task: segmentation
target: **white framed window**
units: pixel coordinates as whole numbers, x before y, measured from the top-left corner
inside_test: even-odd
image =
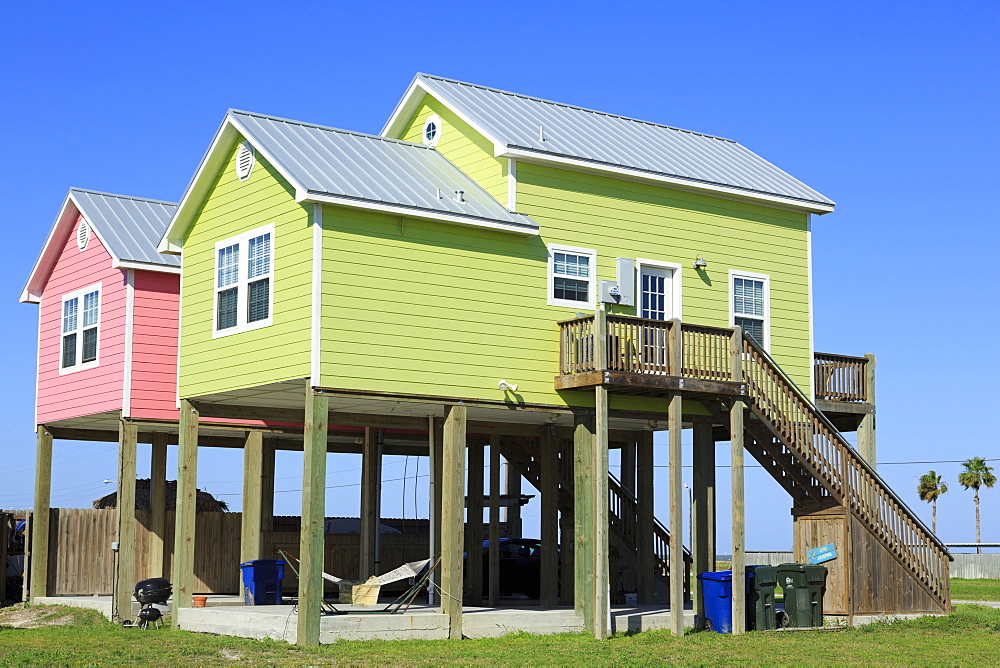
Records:
[[[272,324],[273,294],[274,227],[270,224],[218,242],[215,246],[214,281],[213,338],[248,331]]]
[[[740,327],[767,351],[770,347],[769,275],[731,270],[729,273],[730,279],[731,324]]]
[[[60,330],[60,351],[59,374],[68,373],[95,367],[99,362],[100,321],[102,285],[98,283],[62,296],[61,305]]]
[[[637,313],[640,317],[663,320],[682,318],[681,286],[682,264],[642,258],[637,258],[636,267],[638,283],[638,294]]]
[[[551,305],[594,310],[594,301],[596,297],[596,250],[552,244],[548,248],[548,302]]]
[[[423,143],[428,146],[433,147],[439,142],[443,128],[441,120],[438,115],[433,114],[425,120],[422,130],[421,138]]]

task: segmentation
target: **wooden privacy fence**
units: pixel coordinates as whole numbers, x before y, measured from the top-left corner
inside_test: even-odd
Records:
[[[49,595],[82,595],[111,594],[113,589],[114,557],[111,546],[116,534],[115,510],[110,509],[51,509],[48,589]],[[195,593],[238,593],[240,589],[240,555],[241,513],[198,513],[195,540]],[[148,511],[136,510],[135,546],[131,553],[136,581],[152,577],[171,577],[174,528],[174,511],[166,511],[163,574],[149,571],[150,519]],[[356,578],[359,568],[359,536],[355,534],[326,534],[325,571],[343,578]],[[381,571],[388,571],[403,563],[428,558],[427,536],[387,534],[381,536]],[[279,558],[279,548],[294,557],[299,557],[299,531],[265,532],[263,558]],[[284,587],[286,591],[297,589],[297,581],[291,569],[286,569]]]

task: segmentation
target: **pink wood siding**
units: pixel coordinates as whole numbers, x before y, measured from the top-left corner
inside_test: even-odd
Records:
[[[92,234],[86,251],[79,251],[75,237],[77,227],[75,224],[64,243],[58,260],[42,292],[40,311],[37,420],[41,424],[69,418],[122,409],[126,297],[126,271],[112,268],[110,256],[96,235]],[[98,283],[102,284],[99,326],[98,365],[90,369],[59,375],[62,295]]]
[[[131,417],[177,420],[176,398],[180,276],[173,274],[136,270],[134,274],[134,304],[133,319]]]

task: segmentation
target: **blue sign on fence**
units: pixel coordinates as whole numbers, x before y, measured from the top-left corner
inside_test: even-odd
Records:
[[[833,543],[831,543],[820,547],[808,550],[806,554],[807,560],[810,564],[820,564],[837,558],[835,547]]]

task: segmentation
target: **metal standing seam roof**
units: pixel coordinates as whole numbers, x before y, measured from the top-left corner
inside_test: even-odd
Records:
[[[832,201],[736,142],[732,140],[445,78],[420,73],[415,77],[446,104],[457,110],[506,147],[561,156],[648,172],[696,182],[718,185],[830,206]]]
[[[261,147],[271,161],[302,189],[313,194],[374,202],[486,220],[534,229],[538,225],[527,216],[510,211],[435,149],[419,144],[230,109],[230,114],[251,142]],[[462,201],[457,201],[455,191],[463,191]]]
[[[162,254],[156,251],[156,246],[174,214],[177,205],[169,202],[132,197],[75,188],[71,188],[70,193],[84,216],[94,227],[111,255],[119,260],[177,267],[181,265],[179,257]]]

